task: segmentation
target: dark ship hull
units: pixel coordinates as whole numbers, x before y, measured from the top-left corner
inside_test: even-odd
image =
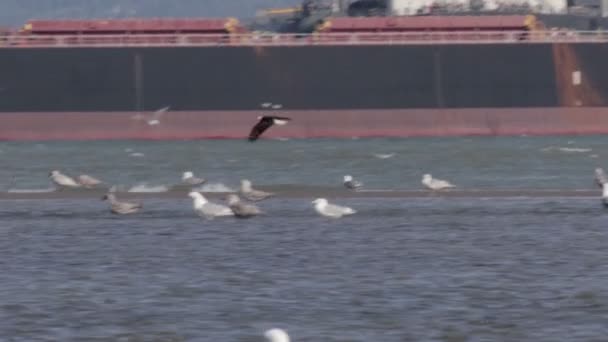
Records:
[[[261,111],[260,102],[282,103],[281,114],[295,118],[289,125],[268,131],[270,137],[433,136],[455,135],[580,134],[608,133],[608,77],[604,65],[608,55],[608,45],[603,43],[498,43],[394,45],[163,47],[0,48],[0,140],[86,139],[184,139],[245,137]],[[171,111],[164,116],[160,125],[151,126],[138,118],[164,106],[171,106]]]

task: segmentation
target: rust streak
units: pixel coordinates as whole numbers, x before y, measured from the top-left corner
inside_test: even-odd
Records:
[[[598,92],[591,83],[589,75],[580,61],[572,45],[558,43],[553,45],[553,55],[555,70],[557,92],[560,104],[567,107],[586,107],[601,106],[603,103],[602,99]],[[573,80],[575,72],[580,72],[580,84],[574,84]]]

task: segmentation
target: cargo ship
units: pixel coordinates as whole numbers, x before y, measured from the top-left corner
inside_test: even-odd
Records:
[[[432,7],[410,14],[395,15],[396,10],[381,1],[336,1],[328,7],[309,0],[297,8],[267,11],[265,19],[246,23],[235,18],[54,20],[30,20],[18,29],[0,31],[0,140],[200,139],[217,138],[244,138],[261,113],[292,117],[291,124],[268,131],[267,138],[459,136],[466,135],[608,134],[608,32],[604,32],[605,18],[599,15],[511,13],[479,10],[475,13],[447,13]],[[155,110],[170,107],[164,114],[155,116]]]

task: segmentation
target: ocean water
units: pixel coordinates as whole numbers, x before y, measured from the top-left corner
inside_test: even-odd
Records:
[[[68,196],[51,199],[6,199],[0,201],[0,341],[263,341],[263,331],[274,326],[286,329],[295,341],[604,341],[608,335],[608,214],[596,198],[500,198],[484,197],[356,198],[335,196],[332,201],[355,208],[359,213],[337,220],[317,216],[306,197],[279,197],[258,203],[266,214],[247,220],[225,218],[206,221],[194,215],[189,198],[146,197],[143,212],[129,216],[114,216],[99,198],[73,198]],[[450,181],[465,189],[593,189],[593,169],[607,161],[605,137],[541,137],[416,139],[270,140],[252,144],[242,141],[0,143],[0,189],[49,190],[48,172],[56,168],[73,175],[87,173],[113,184],[129,187],[171,187],[185,170],[191,170],[219,186],[237,188],[238,180],[245,177],[260,185],[305,185],[341,187],[341,177],[348,172],[373,189],[420,189],[420,177],[427,172]]]
[[[47,189],[50,185],[47,177],[50,170],[57,169],[72,175],[89,174],[115,185],[142,185],[155,186],[176,184],[183,171],[190,170],[212,182],[235,188],[241,178],[250,178],[255,185],[298,184],[326,186],[340,185],[344,174],[351,174],[372,189],[421,189],[420,180],[424,173],[449,180],[463,188],[538,188],[561,189],[588,188],[593,184],[589,177],[595,168],[608,160],[608,139],[601,136],[587,137],[537,137],[463,138],[315,140],[265,140],[252,143],[236,140],[160,142],[149,141],[9,143],[0,143],[0,189],[22,188]]]

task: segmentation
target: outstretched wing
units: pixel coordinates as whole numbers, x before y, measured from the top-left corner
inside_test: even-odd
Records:
[[[252,129],[249,135],[249,141],[254,141],[258,139],[263,133],[265,131],[272,126],[274,122],[272,117],[264,116],[258,122]]]
[[[284,125],[288,123],[291,119],[292,118],[276,116],[272,116],[273,123],[279,125]]]
[[[151,120],[159,120],[163,114],[167,112],[170,108],[169,106],[162,108],[158,110],[153,113],[152,112]]]

